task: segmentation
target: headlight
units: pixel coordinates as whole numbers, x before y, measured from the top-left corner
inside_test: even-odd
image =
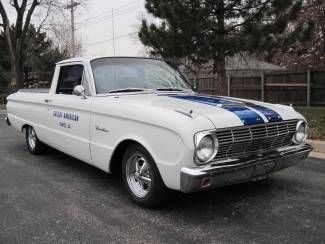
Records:
[[[210,160],[214,158],[218,151],[218,142],[217,138],[214,133],[215,132],[200,132],[195,135],[194,141],[195,139],[195,153],[194,158],[195,156],[195,161],[200,164],[208,163]]]
[[[308,131],[308,126],[306,122],[301,120],[297,124],[296,131],[292,139],[295,144],[300,144],[305,143],[307,137]]]

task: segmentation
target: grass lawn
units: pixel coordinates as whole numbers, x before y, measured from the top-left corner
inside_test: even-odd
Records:
[[[5,105],[1,104],[0,105],[0,110],[4,110],[5,109]]]
[[[300,112],[307,120],[309,124],[310,127],[308,139],[322,140],[325,140],[325,107],[295,107],[296,111]]]

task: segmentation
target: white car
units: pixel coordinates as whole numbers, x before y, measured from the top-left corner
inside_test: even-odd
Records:
[[[21,131],[26,133],[26,141],[29,151],[34,154],[39,154],[48,145],[105,171],[121,173],[126,189],[134,201],[143,206],[155,206],[166,197],[167,188],[184,192],[200,191],[226,185],[263,179],[274,173],[306,158],[312,149],[306,142],[308,127],[306,120],[291,107],[235,98],[201,95],[196,94],[185,77],[161,60],[146,58],[113,57],[101,58],[74,58],[57,63],[50,90],[21,90],[7,97],[7,123]]]

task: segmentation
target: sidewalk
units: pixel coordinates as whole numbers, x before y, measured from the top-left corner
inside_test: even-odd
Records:
[[[306,140],[308,141],[306,142],[312,146],[314,150],[312,151],[320,153],[325,153],[325,141],[310,140]]]
[[[307,139],[307,143],[311,145],[313,147],[313,151],[311,152],[309,156],[312,157],[318,158],[325,159],[325,141],[308,140]]]
[[[311,157],[321,159],[325,159],[325,153],[321,153],[312,151],[309,155],[309,157]]]

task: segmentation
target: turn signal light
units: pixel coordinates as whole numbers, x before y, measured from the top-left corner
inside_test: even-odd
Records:
[[[206,188],[210,186],[211,186],[212,180],[212,178],[210,177],[206,178],[203,178],[201,182],[201,188]]]

